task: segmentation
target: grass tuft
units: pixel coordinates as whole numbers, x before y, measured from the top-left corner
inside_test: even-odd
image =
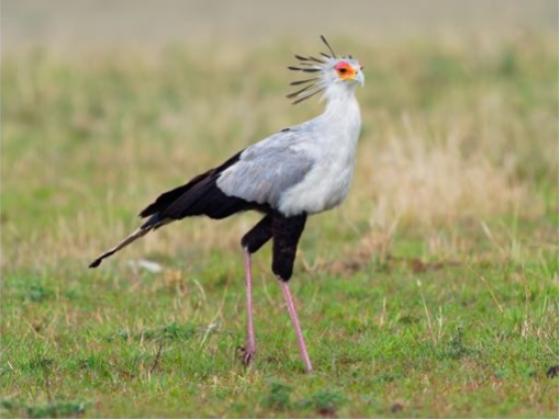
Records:
[[[279,410],[287,409],[291,407],[291,403],[290,399],[291,397],[292,387],[286,385],[281,383],[276,382],[272,382],[269,387],[269,391],[266,397],[264,398],[263,403],[264,406],[272,409]]]

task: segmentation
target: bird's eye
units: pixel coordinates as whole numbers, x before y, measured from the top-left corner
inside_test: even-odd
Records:
[[[336,71],[339,77],[344,80],[350,77],[354,74],[354,70],[353,69],[349,63],[345,61],[340,61],[342,62],[338,62],[334,68]]]

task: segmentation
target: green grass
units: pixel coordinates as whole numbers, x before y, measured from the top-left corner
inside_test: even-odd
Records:
[[[558,378],[546,374],[558,361],[557,53],[553,38],[528,34],[522,41],[475,48],[471,44],[405,43],[390,46],[351,44],[344,46],[366,64],[366,87],[358,92],[365,121],[354,185],[347,203],[338,210],[311,219],[302,240],[292,285],[316,372],[304,375],[282,296],[270,272],[270,247],[255,256],[257,357],[251,369],[243,369],[238,358],[245,331],[243,276],[238,238],[258,219],[251,214],[224,221],[189,220],[151,235],[93,271],[86,268],[90,259],[136,226],[135,213],[158,193],[185,180],[251,142],[320,111],[318,103],[289,108],[283,96],[289,75],[282,71],[293,47],[282,42],[264,49],[231,53],[219,49],[203,63],[195,52],[176,44],[157,56],[119,51],[72,59],[40,50],[5,55],[2,64],[2,300],[1,309],[0,412],[1,416],[54,417],[289,417],[556,417],[558,413]],[[162,264],[162,273],[133,269],[127,261],[143,257]],[[298,48],[303,52],[316,50],[312,44]]]

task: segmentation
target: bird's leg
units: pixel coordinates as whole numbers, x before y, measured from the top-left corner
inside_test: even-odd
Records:
[[[270,227],[272,218],[268,214],[242,238],[241,243],[243,248],[246,283],[247,326],[247,334],[246,345],[242,352],[242,362],[248,367],[256,352],[256,344],[253,319],[252,280],[251,254],[259,250],[272,236]]]
[[[247,335],[245,348],[243,349],[242,360],[245,366],[249,365],[256,352],[256,343],[254,330],[253,313],[252,286],[252,278],[251,255],[248,249],[244,247],[243,249],[244,255],[245,276],[246,282],[246,294],[247,316]]]
[[[290,318],[296,334],[297,339],[301,357],[304,364],[306,372],[312,372],[312,365],[307,350],[294,303],[287,281],[283,281],[280,277],[279,279],[285,301],[287,306]]]
[[[273,218],[272,229],[274,237],[272,270],[277,276],[280,283],[291,321],[295,331],[301,356],[307,372],[312,372],[312,365],[307,350],[294,303],[288,284],[288,281],[291,277],[297,249],[297,244],[305,226],[307,215],[305,214],[288,217],[277,215]]]

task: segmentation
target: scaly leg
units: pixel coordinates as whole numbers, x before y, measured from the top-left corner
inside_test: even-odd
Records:
[[[299,348],[301,357],[305,366],[306,372],[312,372],[312,366],[306,347],[303,335],[301,329],[297,313],[290,290],[289,289],[288,282],[283,281],[280,277],[279,279],[280,283],[291,321],[295,330]]]
[[[252,286],[252,279],[251,256],[247,248],[243,248],[244,256],[244,260],[246,283],[246,294],[247,316],[247,333],[246,344],[242,354],[243,365],[248,366],[256,353],[256,343],[254,330],[253,315]]]

